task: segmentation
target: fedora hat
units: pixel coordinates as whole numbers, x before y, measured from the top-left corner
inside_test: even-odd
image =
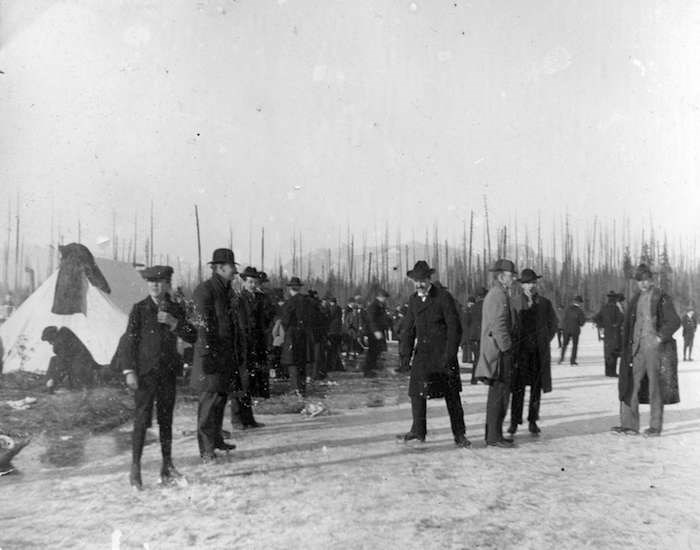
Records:
[[[608,292],[606,296],[610,299],[617,299],[619,295],[616,291],[612,291],[612,290]]]
[[[520,277],[518,280],[519,283],[534,283],[539,279],[543,276],[537,275],[535,271],[529,268],[526,268],[521,271]]]
[[[493,267],[488,271],[493,272],[510,272],[514,274],[517,273],[514,263],[512,261],[505,259],[498,259],[495,263]]]
[[[416,262],[413,269],[407,272],[407,276],[412,279],[416,280],[427,279],[436,271],[432,268],[430,268],[427,262],[423,260],[418,260],[420,261]]]
[[[295,276],[290,279],[286,286],[292,288],[300,288],[304,286],[300,279],[300,278]]]
[[[636,268],[634,278],[638,281],[645,279],[653,279],[653,273],[648,265],[644,263],[642,263]]]
[[[207,263],[212,264],[229,264],[235,267],[235,266],[239,265],[235,260],[235,256],[232,250],[224,248],[220,248],[213,251],[212,260]]]
[[[249,266],[248,266],[238,275],[244,280],[248,278],[256,279],[260,279],[260,274],[255,267]]]

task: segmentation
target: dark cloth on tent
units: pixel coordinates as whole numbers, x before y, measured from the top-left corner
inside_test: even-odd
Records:
[[[87,313],[86,305],[87,286],[83,274],[87,278],[87,282],[106,293],[111,293],[110,287],[96,263],[93,256],[87,247],[77,243],[73,243],[59,247],[61,258],[51,313],[62,315],[70,315],[78,313]]]

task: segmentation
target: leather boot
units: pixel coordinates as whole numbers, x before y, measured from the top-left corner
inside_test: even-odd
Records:
[[[130,486],[136,490],[141,491],[143,488],[141,476],[141,467],[139,463],[132,463],[130,474]]]
[[[160,484],[167,484],[172,482],[177,479],[181,479],[183,476],[174,466],[170,458],[164,458],[161,470],[160,477]]]

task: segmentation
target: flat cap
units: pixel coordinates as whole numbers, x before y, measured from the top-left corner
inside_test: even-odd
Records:
[[[174,270],[171,266],[155,265],[145,269],[140,272],[143,278],[148,281],[164,280],[171,281]]]

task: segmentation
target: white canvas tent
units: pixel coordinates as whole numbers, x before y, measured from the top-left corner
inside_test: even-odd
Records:
[[[48,326],[66,327],[73,331],[88,349],[97,363],[109,365],[117,348],[119,340],[126,328],[130,305],[146,296],[145,284],[138,273],[126,264],[109,260],[96,259],[98,264],[118,297],[124,309],[117,306],[108,295],[92,285],[87,283],[87,314],[57,315],[51,312],[58,274],[58,270],[42,284],[11,316],[0,328],[0,347],[3,351],[3,373],[21,370],[38,373],[46,372],[53,351],[51,345],[41,340],[42,331]]]

